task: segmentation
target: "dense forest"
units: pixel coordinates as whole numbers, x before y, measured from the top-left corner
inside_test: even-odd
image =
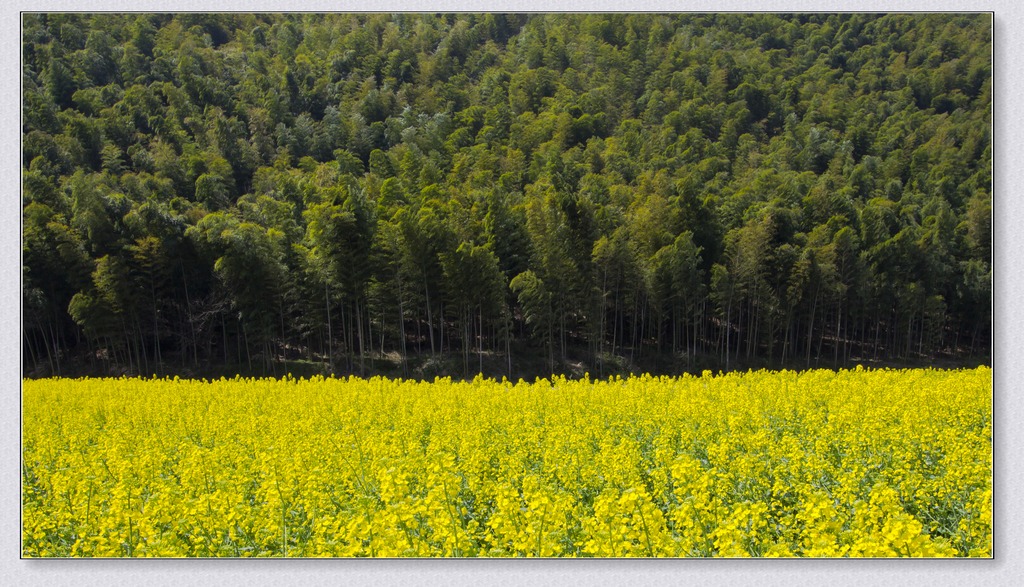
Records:
[[[962,14],[677,14],[457,14],[25,14],[22,27],[23,368],[25,375],[375,373],[408,377],[653,372],[878,364],[987,363],[991,352],[991,16]]]

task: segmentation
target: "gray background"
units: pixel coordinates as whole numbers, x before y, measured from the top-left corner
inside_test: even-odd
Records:
[[[0,114],[0,286],[0,535],[0,585],[256,585],[666,585],[997,585],[1024,584],[1021,490],[1023,486],[1019,456],[1024,445],[1024,411],[1014,383],[1023,379],[1012,335],[1021,324],[1022,308],[1013,302],[1024,285],[1017,263],[1024,239],[1022,207],[1013,194],[1024,176],[1024,116],[1024,9],[1012,1],[912,1],[900,0],[851,2],[702,0],[637,2],[632,0],[548,1],[542,3],[469,1],[239,1],[206,2],[190,0],[176,2],[107,0],[76,2],[12,0],[0,8]],[[20,358],[20,124],[20,11],[28,11],[312,11],[522,11],[541,9],[547,11],[894,11],[994,11],[994,241],[994,309],[995,559],[982,561],[720,560],[272,560],[252,561],[230,560],[20,560]]]

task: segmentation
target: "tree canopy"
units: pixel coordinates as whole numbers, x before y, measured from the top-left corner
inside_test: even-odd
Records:
[[[412,377],[685,370],[844,365],[850,362],[986,362],[991,352],[991,16],[967,14],[72,14],[23,15],[23,363],[26,374],[375,372]]]

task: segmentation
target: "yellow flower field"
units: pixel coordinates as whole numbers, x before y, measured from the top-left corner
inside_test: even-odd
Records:
[[[954,556],[989,557],[992,543],[991,369],[969,370],[875,370],[779,372],[599,380],[416,382],[381,379],[236,379],[211,382],[163,379],[50,379],[23,381],[23,554],[28,557],[328,557],[597,556],[601,557],[760,556]]]

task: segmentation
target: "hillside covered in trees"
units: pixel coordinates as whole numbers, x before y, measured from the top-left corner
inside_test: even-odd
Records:
[[[26,14],[23,21],[23,366],[26,377],[59,374],[381,373],[409,377],[621,372],[845,365],[855,363],[987,362],[991,352],[991,15],[729,15]]]

